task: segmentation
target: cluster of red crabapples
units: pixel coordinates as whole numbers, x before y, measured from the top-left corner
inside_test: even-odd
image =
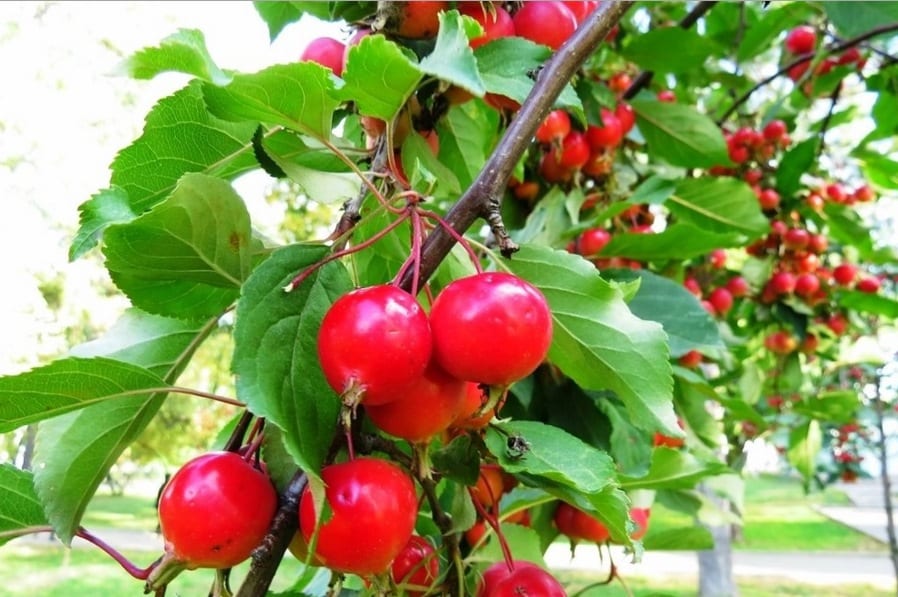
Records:
[[[787,55],[786,61],[791,63],[795,58],[815,52],[817,48],[817,31],[809,25],[800,25],[790,30],[787,34],[783,45]],[[857,72],[862,70],[866,63],[866,58],[857,47],[850,47],[841,52],[837,57],[827,56],[815,66],[812,77],[821,77],[830,73],[834,68],[842,66],[853,66]],[[806,77],[813,61],[809,59],[799,62],[788,69],[787,75],[794,83]],[[813,80],[809,79],[802,88],[805,94],[810,95],[813,90]]]

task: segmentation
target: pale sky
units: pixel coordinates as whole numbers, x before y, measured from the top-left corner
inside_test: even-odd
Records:
[[[296,60],[310,38],[322,35],[340,36],[340,31],[318,21],[305,21],[287,27],[272,45],[266,27],[250,2],[141,2],[0,2],[0,195],[6,208],[0,222],[0,318],[0,375],[37,365],[36,342],[43,335],[60,327],[46,310],[33,274],[61,272],[65,275],[68,302],[88,305],[95,301],[92,284],[102,272],[85,261],[68,264],[67,251],[78,220],[77,206],[109,183],[108,167],[116,153],[140,134],[146,113],[158,99],[187,84],[188,76],[168,72],[149,82],[108,75],[121,59],[146,46],[152,46],[181,27],[203,30],[211,57],[222,67],[251,73],[272,64]],[[237,187],[249,204],[257,224],[278,216],[257,202],[268,179],[263,175],[240,181]],[[100,324],[112,323],[126,302],[122,301],[90,314]]]

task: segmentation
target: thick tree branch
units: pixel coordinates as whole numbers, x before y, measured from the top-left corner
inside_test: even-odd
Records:
[[[702,0],[680,21],[679,26],[684,29],[689,29],[705,14],[717,3],[717,0]],[[638,92],[648,86],[654,75],[654,71],[642,71],[631,84],[626,91],[622,94],[622,98],[628,100],[636,96]]]
[[[306,475],[299,470],[290,482],[280,496],[279,506],[271,527],[262,544],[253,554],[251,567],[236,596],[237,597],[258,597],[266,594],[285,552],[296,532],[298,525],[298,510],[299,498],[307,482]]]
[[[794,67],[812,60],[817,56],[818,52],[810,52],[799,56],[782,67],[772,75],[763,79],[737,99],[723,115],[716,121],[720,125],[725,121],[758,90],[786,73]],[[857,46],[868,40],[878,36],[898,30],[898,23],[893,23],[877,27],[855,37],[821,50],[823,55],[829,55],[841,52],[849,48]]]
[[[603,3],[583,23],[575,33],[546,63],[539,73],[535,85],[510,124],[496,149],[472,184],[451,209],[445,219],[458,233],[462,234],[480,217],[497,212],[506,185],[515,165],[526,149],[538,125],[548,112],[563,89],[583,63],[594,51],[633,3],[631,0]],[[453,237],[441,227],[436,227],[424,243],[420,270],[421,284],[430,277],[455,243]],[[403,289],[411,289],[413,272],[408,271],[401,281]]]

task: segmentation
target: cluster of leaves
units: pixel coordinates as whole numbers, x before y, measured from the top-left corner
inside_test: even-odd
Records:
[[[275,65],[254,73],[229,72],[213,62],[198,31],[181,31],[130,58],[122,68],[139,79],[174,70],[193,78],[149,111],[143,134],[114,158],[110,185],[85,202],[69,256],[75,260],[100,245],[110,277],[134,307],[104,336],[43,367],[0,379],[0,433],[39,421],[35,473],[0,467],[0,533],[50,524],[65,543],[72,539],[89,500],[119,455],[140,436],[165,400],[184,400],[175,382],[199,347],[232,311],[236,399],[269,424],[262,456],[281,490],[299,469],[314,478],[326,463],[339,428],[340,399],[325,382],[314,347],[317,331],[328,307],[350,288],[389,282],[412,250],[406,224],[382,234],[396,215],[382,208],[370,190],[389,195],[395,177],[366,143],[364,117],[395,123],[414,105],[416,125],[440,136],[436,155],[419,134],[408,134],[398,149],[406,183],[443,214],[479,175],[500,141],[511,114],[483,98],[501,96],[523,104],[552,50],[520,37],[505,38],[471,49],[467,40],[481,32],[473,21],[452,10],[442,13],[437,37],[423,42],[371,34],[351,48],[341,77],[312,62]],[[898,19],[880,6],[874,18],[838,2],[773,6],[721,3],[703,15],[701,28],[676,27],[689,20],[684,3],[639,4],[620,22],[620,33],[590,56],[556,100],[583,130],[623,99],[605,83],[618,73],[654,72],[654,80],[631,85],[636,122],[608,172],[554,184],[541,179],[533,161],[543,151],[535,142],[514,168],[515,180],[537,182],[539,195],[526,202],[504,200],[501,215],[521,249],[509,261],[495,255],[490,234],[468,234],[490,266],[513,272],[542,290],[553,312],[555,334],[546,365],[512,387],[498,423],[485,434],[436,441],[434,463],[442,478],[435,491],[458,533],[473,525],[475,512],[461,485],[473,485],[481,460],[494,461],[524,484],[505,497],[500,509],[533,509],[532,526],[507,532],[512,551],[537,561],[556,534],[550,515],[558,498],[599,516],[616,540],[627,543],[629,503],[655,499],[707,521],[721,516],[695,486],[706,479],[734,504],[741,502],[737,470],[719,461],[723,437],[741,447],[748,421],[759,434],[785,415],[766,411],[763,395],[798,391],[808,397],[787,412],[789,461],[809,479],[815,475],[823,424],[850,423],[858,404],[854,393],[835,390],[820,396],[815,382],[836,355],[835,341],[814,358],[801,352],[772,356],[761,349],[772,318],[804,335],[814,317],[791,301],[771,306],[748,300],[725,319],[714,317],[682,284],[690,268],[700,267],[712,251],[726,249],[729,267],[751,273],[756,291],[773,265],[774,255],[748,259],[745,249],[770,233],[770,222],[787,212],[764,212],[751,186],[737,175],[712,176],[713,167],[737,168],[727,151],[726,130],[713,119],[756,91],[750,65],[771,59],[770,47],[791,26],[812,21],[836,43]],[[255,233],[247,206],[230,182],[259,168],[297,184],[311,201],[352,205],[360,217],[351,230],[352,243],[376,242],[349,258],[320,266],[290,293],[283,291],[299,272],[320,262],[334,249],[322,241],[273,246]],[[837,68],[811,88],[787,83],[738,106],[740,125],[757,126],[779,117],[789,122],[796,143],[762,167],[788,207],[807,195],[807,172],[827,181],[820,158],[824,128],[851,119],[853,107],[838,111],[836,90],[849,72]],[[876,94],[873,130],[853,151],[870,183],[883,190],[898,187],[895,165],[878,153],[876,143],[895,134],[898,78],[876,54],[868,65],[874,76],[852,73],[849,82]],[[796,218],[834,239],[831,252],[887,269],[896,256],[873,245],[865,221],[846,205],[831,205],[818,214],[796,207]],[[376,2],[296,3],[259,3],[273,36],[306,13],[353,22],[373,16]],[[616,229],[601,255],[640,269],[606,269],[567,249],[580,234],[597,226]],[[898,304],[886,296],[843,291],[835,299],[843,310],[894,318]],[[692,527],[647,535],[645,545],[692,549],[710,546],[708,532]],[[472,270],[464,255],[453,250],[429,279],[433,292]],[[816,125],[807,118],[821,92],[832,97],[831,117]],[[650,235],[619,226],[622,216],[652,214]],[[694,372],[675,361],[696,350],[710,362]],[[681,438],[685,426],[685,448],[655,446],[655,434]],[[526,439],[527,457],[508,451],[508,436]],[[674,90],[678,102],[658,101],[660,89]],[[471,99],[460,103],[448,100],[460,88]],[[433,523],[423,522],[421,534],[440,535]]]

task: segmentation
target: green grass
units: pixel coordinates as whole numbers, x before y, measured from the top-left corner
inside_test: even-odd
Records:
[[[157,523],[154,498],[123,495],[119,496],[105,495],[101,494],[95,496],[89,505],[82,522],[83,526],[88,529],[114,528],[118,529],[154,531]]]
[[[743,532],[734,547],[738,550],[781,551],[884,551],[886,546],[873,538],[831,520],[815,510],[813,506],[832,506],[849,505],[850,501],[842,492],[831,488],[821,492],[805,495],[798,480],[777,476],[764,475],[747,479]],[[650,532],[693,525],[690,518],[657,504],[652,509]]]

